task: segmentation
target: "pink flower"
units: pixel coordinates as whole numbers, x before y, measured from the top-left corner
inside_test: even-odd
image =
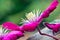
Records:
[[[3,39],[1,40],[16,40],[21,37],[25,35],[20,31],[12,31],[4,35]]]
[[[6,22],[1,25],[6,29],[10,30],[14,30],[10,32],[6,34],[5,34],[3,38],[1,36],[0,39],[5,40],[16,40],[21,37],[24,36],[23,32],[26,31],[34,31],[37,27],[39,24],[40,23],[41,23],[43,19],[48,17],[49,16],[51,12],[55,10],[58,4],[58,0],[54,0],[47,9],[42,12],[42,14],[38,16],[34,14],[32,14],[32,11],[27,17],[28,20],[23,20],[25,21],[22,26],[19,26],[11,22]],[[57,32],[59,30],[60,26],[60,24],[53,24],[45,23],[45,24],[47,27],[55,32]],[[39,13],[38,11],[37,13]],[[32,15],[32,16],[31,17],[31,15]],[[49,35],[48,34],[48,36],[49,36]],[[50,35],[50,37],[51,37],[51,36]]]
[[[35,15],[39,13],[38,11],[35,13],[32,12],[27,15],[26,16],[28,20],[24,20],[24,23],[21,27],[21,28],[17,25],[10,22],[7,22],[2,24],[4,28],[12,30],[16,30],[27,31],[34,31],[38,25],[42,22],[43,19],[48,17],[52,11],[53,11],[57,8],[58,2],[58,0],[54,0],[47,9],[42,12],[41,15],[37,15],[39,16]]]
[[[22,31],[23,33],[23,31],[22,27],[18,26],[18,25],[11,22],[6,22],[1,25],[6,29],[11,30]]]
[[[44,25],[55,32],[58,32],[60,28],[60,24],[58,23],[52,24],[48,23],[44,23],[46,24]]]
[[[37,10],[36,14],[32,12],[28,13],[26,16],[27,19],[25,20],[26,19],[21,20],[23,21],[22,30],[23,28],[25,32],[26,31],[31,32],[35,30],[39,24],[36,20],[36,18],[40,17],[38,16],[38,12]]]
[[[59,2],[58,2],[58,0],[53,0],[53,1],[47,9],[42,12],[40,16],[36,17],[35,12],[33,16],[31,16],[32,12],[31,13],[29,16],[26,16],[31,18],[27,18],[28,19],[28,23],[25,24],[23,24],[23,29],[27,31],[34,31],[39,24],[39,23],[41,23],[44,18],[47,18],[50,15],[51,12],[53,12],[56,9]],[[39,12],[36,13],[37,15]],[[31,22],[30,20],[32,20]],[[35,20],[34,19],[35,18]],[[31,16],[31,17],[30,16]],[[31,19],[32,18],[32,19]]]

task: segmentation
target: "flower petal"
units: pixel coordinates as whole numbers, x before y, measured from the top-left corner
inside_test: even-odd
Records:
[[[2,40],[4,36],[0,35],[0,40]]]
[[[49,7],[43,11],[39,17],[37,21],[40,22],[44,19],[42,18],[47,18],[50,14],[52,12],[56,9],[59,3],[58,0],[53,0],[53,2],[49,5],[51,6],[47,6]]]
[[[45,26],[54,31],[54,32],[58,32],[60,28],[60,24],[53,24],[45,23]]]
[[[22,25],[24,30],[27,31],[31,32],[35,30],[38,25],[38,23],[36,22],[33,22],[29,23]]]
[[[1,40],[16,40],[21,37],[25,35],[20,31],[12,31],[9,33],[5,34],[4,38]]]
[[[11,22],[6,22],[2,24],[3,27],[9,30],[20,30],[19,26]]]
[[[55,10],[58,4],[58,0],[54,0],[47,9],[43,11],[41,16],[44,18],[48,17],[51,12]]]

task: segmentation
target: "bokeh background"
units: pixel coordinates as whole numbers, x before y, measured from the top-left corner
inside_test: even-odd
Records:
[[[30,12],[34,10],[37,10],[38,9],[42,11],[46,9],[48,7],[52,0],[0,0],[0,24],[4,23],[2,22],[10,21],[15,23],[18,24],[21,22],[21,18],[25,18],[25,14]],[[55,11],[53,12],[52,13],[48,18],[47,18],[43,20],[48,22],[53,20],[57,18],[59,18],[60,14],[60,3],[59,5]],[[60,0],[59,0],[59,1],[60,1]]]

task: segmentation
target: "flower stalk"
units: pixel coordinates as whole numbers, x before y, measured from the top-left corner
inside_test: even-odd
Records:
[[[52,38],[56,40],[60,40],[59,39],[55,37],[48,34],[42,33],[39,28],[38,26],[37,29],[39,32],[39,34],[47,36]]]

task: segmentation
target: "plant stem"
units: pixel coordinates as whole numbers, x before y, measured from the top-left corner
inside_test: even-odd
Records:
[[[56,40],[60,40],[59,39],[53,36],[43,33],[40,31],[39,27],[37,27],[37,29],[41,35],[43,35],[51,37]]]

